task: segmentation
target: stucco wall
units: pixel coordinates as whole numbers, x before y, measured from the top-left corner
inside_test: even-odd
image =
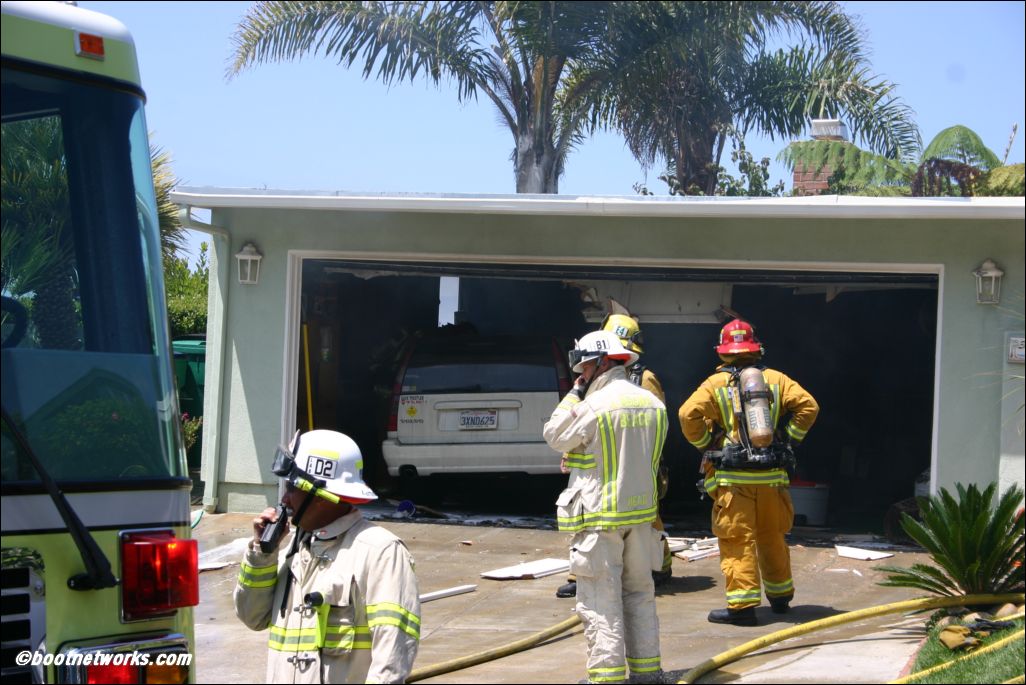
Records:
[[[1017,456],[1021,481],[1022,432],[1011,436],[1002,424],[1003,374],[1008,372],[1002,351],[1008,332],[1023,329],[1024,243],[1021,220],[780,219],[500,215],[235,208],[214,210],[213,222],[232,233],[231,245],[214,243],[217,261],[230,261],[233,274],[227,280],[226,341],[218,444],[204,446],[205,465],[214,456],[219,480],[218,509],[256,511],[275,499],[276,485],[268,469],[275,445],[285,437],[283,421],[286,334],[295,335],[294,321],[286,321],[289,254],[361,258],[382,257],[423,260],[646,265],[670,267],[905,270],[939,274],[938,371],[934,484],[946,487],[958,482],[990,483],[1015,465],[1001,454]],[[1002,307],[976,305],[973,272],[986,257],[994,258],[1006,272]],[[258,286],[240,286],[235,277],[234,253],[251,240],[264,255]],[[913,355],[932,351],[905,349],[895,340],[895,355]],[[879,399],[901,412],[901,396]]]

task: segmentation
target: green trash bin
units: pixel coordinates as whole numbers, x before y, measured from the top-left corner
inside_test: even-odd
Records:
[[[206,342],[204,337],[177,339],[172,342],[175,375],[177,384],[180,410],[192,420],[203,415],[205,364],[205,350]],[[189,469],[198,469],[200,465],[200,439],[187,452]]]

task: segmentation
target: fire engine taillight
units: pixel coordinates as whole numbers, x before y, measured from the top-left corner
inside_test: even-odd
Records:
[[[199,601],[198,546],[195,540],[178,539],[169,531],[155,532],[137,532],[123,534],[121,543],[122,575],[122,612],[124,620],[138,620],[170,613],[178,608],[197,605]]]
[[[188,680],[189,670],[188,666],[174,665],[157,665],[153,663],[143,666],[138,666],[131,663],[120,665],[92,665],[85,667],[85,680],[78,682],[115,685],[129,684],[162,685],[174,685],[185,684]],[[157,654],[150,654],[151,659],[155,659]]]
[[[114,685],[142,683],[138,667],[130,664],[121,665],[90,665],[85,668],[86,676],[85,682],[90,684],[97,683],[104,683]]]
[[[178,685],[189,682],[192,659],[188,638],[178,632],[170,634],[125,636],[125,641],[92,640],[84,643],[64,645],[59,653],[62,663],[57,667],[55,683],[109,683],[113,684]]]

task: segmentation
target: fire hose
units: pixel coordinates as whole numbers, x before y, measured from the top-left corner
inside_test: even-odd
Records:
[[[770,645],[798,636],[852,622],[889,614],[977,604],[992,604],[1009,602],[1022,603],[1026,600],[1024,593],[995,594],[919,599],[909,600],[848,612],[802,624],[766,635],[719,654],[693,668],[685,674],[679,683],[694,683],[705,674]],[[406,680],[411,683],[484,663],[520,652],[541,644],[579,625],[582,621],[576,615],[547,629],[503,646],[414,670]],[[906,680],[894,682],[908,682],[922,674],[914,674]],[[1021,636],[1021,632],[1013,637]]]
[[[484,651],[422,668],[414,669],[405,682],[410,683],[447,673],[459,670],[514,654],[540,644],[580,624],[581,620],[577,614],[549,628],[522,639],[494,649]]]
[[[805,623],[766,635],[719,654],[703,662],[686,673],[679,683],[696,683],[699,678],[708,672],[733,662],[751,653],[773,644],[795,637],[819,630],[878,616],[909,611],[921,611],[956,606],[979,604],[992,604],[1010,602],[1023,603],[1026,597],[1023,593],[992,594],[907,600],[845,613]]]

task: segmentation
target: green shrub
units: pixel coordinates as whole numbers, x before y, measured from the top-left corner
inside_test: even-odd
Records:
[[[904,513],[901,523],[906,533],[929,552],[934,565],[916,564],[910,568],[882,567],[890,575],[880,585],[918,588],[934,594],[946,596],[1017,592],[1022,592],[1024,585],[1023,555],[1024,551],[1024,522],[1020,509],[1024,491],[1018,486],[1011,487],[994,503],[997,485],[993,483],[982,492],[973,484],[967,488],[957,484],[958,500],[943,487],[937,495],[919,500],[921,523]]]

